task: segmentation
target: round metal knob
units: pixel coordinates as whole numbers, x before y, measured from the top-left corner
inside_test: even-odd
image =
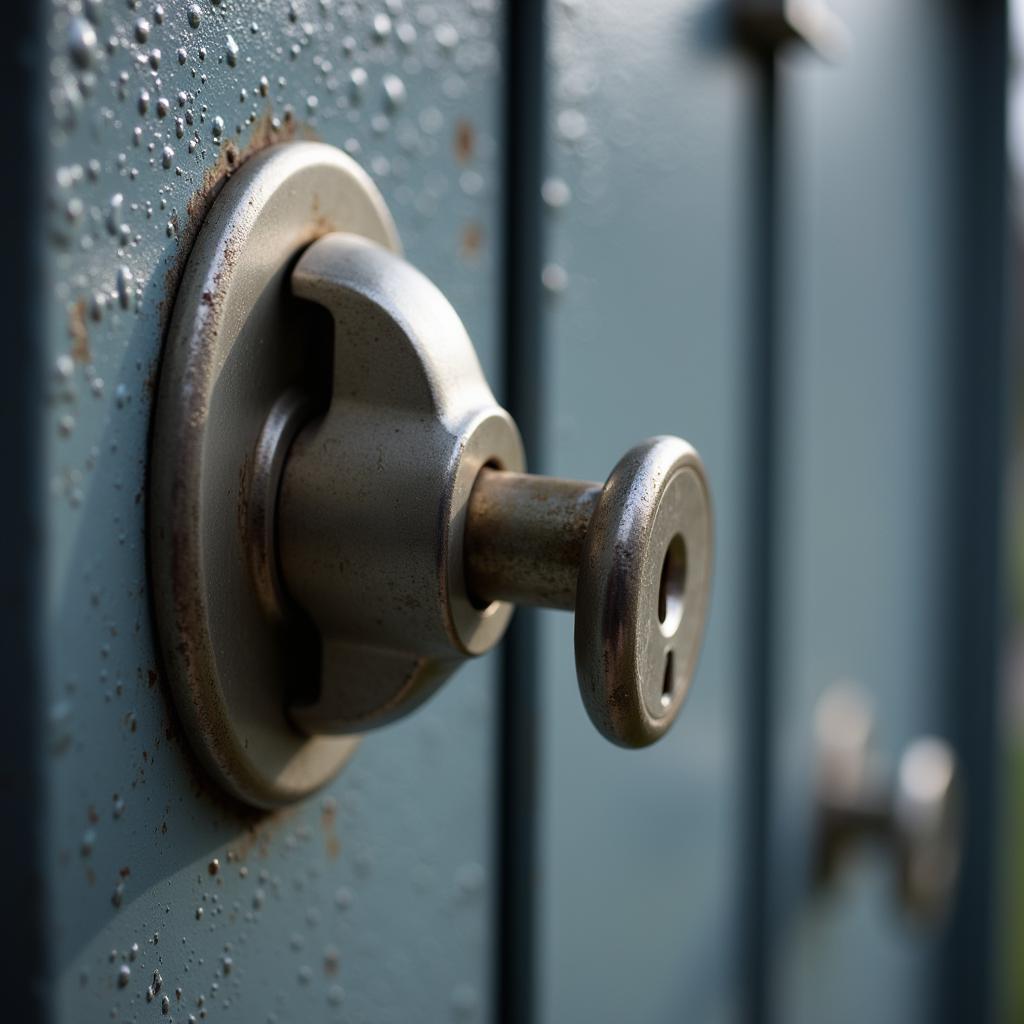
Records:
[[[400,257],[364,240],[338,234],[321,238],[302,255],[291,277],[295,292],[329,311],[335,326],[333,394],[326,414],[298,433],[281,471],[277,540],[283,587],[320,630],[323,646],[322,682],[311,698],[292,706],[292,719],[310,734],[362,731],[401,715],[422,701],[466,655],[481,654],[500,639],[515,603],[576,609],[575,647],[580,689],[589,715],[603,735],[622,746],[645,746],[665,733],[682,704],[696,665],[706,612],[711,573],[711,515],[708,488],[700,457],[690,445],[675,437],[654,437],[623,456],[604,485],[526,475],[515,425],[489,392],[462,324],[442,293]]]
[[[466,561],[469,590],[482,603],[501,600],[575,610],[575,653],[580,693],[591,720],[605,737],[622,746],[639,747],[654,742],[668,729],[683,703],[695,669],[706,614],[711,575],[712,527],[709,493],[702,462],[691,445],[675,437],[655,437],[632,448],[615,467],[604,485],[483,469],[472,491],[467,519]]]
[[[956,755],[946,740],[928,735],[911,741],[900,757],[895,773],[890,775],[870,748],[874,721],[864,696],[856,689],[845,684],[832,687],[820,700],[816,718],[818,752],[817,835],[817,873],[820,884],[830,883],[849,853],[866,840],[881,842],[893,852],[900,904],[912,915],[929,921],[941,916],[951,899],[959,872],[962,821],[961,790]]]

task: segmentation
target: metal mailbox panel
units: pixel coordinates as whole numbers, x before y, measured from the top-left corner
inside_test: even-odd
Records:
[[[569,617],[547,616],[540,629],[540,758],[538,1008],[541,1021],[737,1020],[741,980],[740,956],[742,653],[742,547],[747,513],[743,494],[749,238],[748,184],[755,80],[728,35],[725,7],[664,1],[640,5],[609,2],[549,4],[549,176],[543,189],[547,206],[546,349],[541,378],[550,430],[542,445],[546,471],[601,479],[609,467],[602,460],[643,436],[674,431],[692,441],[704,457],[711,481],[716,533],[716,566],[708,631],[697,676],[675,728],[658,746],[640,751],[616,750],[595,734],[578,707]]]
[[[239,0],[116,4],[57,0],[46,15],[49,230],[45,263],[45,593],[44,632],[49,730],[44,771],[49,813],[45,840],[55,1018],[62,1020],[201,1018],[241,1021],[475,1019],[485,1011],[490,982],[493,660],[470,667],[421,713],[367,740],[337,782],[302,805],[268,816],[251,815],[221,799],[192,760],[161,681],[148,605],[144,527],[147,439],[162,334],[189,241],[218,182],[252,151],[290,138],[318,138],[344,148],[368,167],[393,209],[409,258],[439,283],[464,318],[492,380],[497,370],[501,179],[498,160],[501,18],[490,0],[420,4]]]
[[[850,29],[849,51],[835,67],[797,55],[780,70],[783,287],[779,379],[778,577],[775,597],[778,649],[772,722],[771,933],[765,950],[772,986],[768,1012],[779,1021],[931,1020],[936,989],[934,932],[900,914],[889,857],[869,849],[844,872],[835,890],[815,896],[811,889],[814,707],[824,688],[841,679],[859,684],[875,706],[878,751],[892,764],[910,738],[942,728],[944,583],[949,564],[944,503],[950,462],[947,448],[953,220],[955,213],[949,88],[953,47],[949,18],[928,3],[837,2],[832,5]]]

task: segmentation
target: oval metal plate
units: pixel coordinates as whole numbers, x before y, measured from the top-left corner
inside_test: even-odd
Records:
[[[310,669],[310,640],[301,621],[278,620],[265,609],[253,580],[246,498],[260,434],[275,403],[309,371],[309,343],[289,289],[288,276],[299,253],[317,237],[336,230],[360,234],[397,252],[401,245],[384,201],[366,174],[339,150],[318,143],[300,142],[273,147],[244,164],[224,186],[200,229],[177,295],[161,366],[150,460],[149,523],[151,577],[165,671],[185,727],[210,772],[241,800],[265,807],[279,806],[317,789],[337,772],[359,743],[356,737],[309,737],[299,732],[286,716],[288,691]]]

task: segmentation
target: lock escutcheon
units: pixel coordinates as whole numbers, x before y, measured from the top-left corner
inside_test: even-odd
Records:
[[[397,718],[424,701],[465,659],[490,649],[502,636],[516,602],[575,610],[578,678],[585,707],[602,735],[623,746],[643,746],[662,736],[679,711],[696,667],[711,579],[712,522],[707,482],[698,453],[678,437],[652,438],[625,454],[604,485],[528,475],[516,424],[494,399],[459,316],[436,287],[401,257],[383,199],[354,163],[331,147],[306,143],[280,146],[245,165],[223,189],[197,239],[177,300],[161,376],[154,437],[150,537],[158,623],[167,672],[186,726],[208,765],[235,794],[262,807],[288,802],[321,785],[345,762],[359,734]]]

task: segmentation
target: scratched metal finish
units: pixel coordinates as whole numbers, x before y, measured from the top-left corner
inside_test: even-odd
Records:
[[[442,0],[433,4],[322,2],[60,0],[48,13],[50,209],[47,294],[46,539],[49,819],[46,874],[54,911],[50,967],[57,1020],[386,1021],[478,1019],[488,1001],[491,876],[493,660],[466,668],[429,707],[368,740],[336,783],[301,806],[270,816],[252,815],[224,801],[199,770],[180,735],[156,659],[147,588],[144,527],[146,449],[161,336],[187,246],[219,180],[257,148],[292,138],[315,137],[342,147],[368,167],[390,203],[410,259],[436,280],[464,317],[492,381],[498,368],[497,331],[499,16],[491,0]]]
[[[716,566],[705,646],[690,694],[672,731],[656,746],[640,751],[614,749],[597,734],[578,708],[569,616],[548,615],[542,622],[541,735],[545,772],[541,803],[540,1019],[545,1022],[735,1021],[740,990],[741,750],[743,642],[744,441],[746,434],[749,174],[754,80],[725,30],[726,5],[660,0],[643,4],[599,1],[549,4],[550,102],[550,171],[542,191],[547,208],[547,350],[541,380],[550,404],[543,471],[601,480],[618,454],[644,436],[674,432],[692,441],[707,462],[716,523]]]

